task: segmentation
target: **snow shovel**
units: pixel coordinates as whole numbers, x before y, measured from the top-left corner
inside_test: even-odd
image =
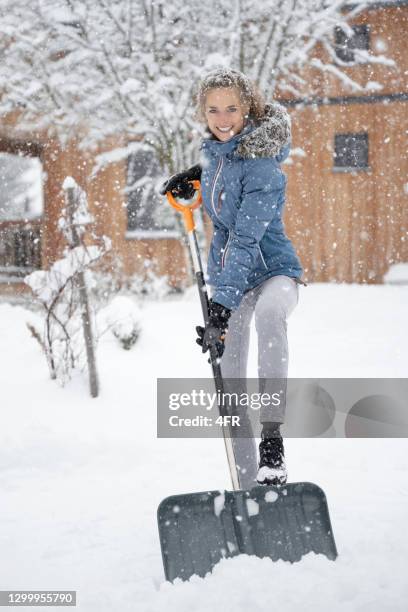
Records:
[[[172,207],[183,214],[185,227],[189,242],[189,246],[200,299],[204,322],[207,326],[209,319],[209,301],[207,289],[205,281],[195,226],[193,210],[199,207],[202,201],[200,187],[200,181],[190,181],[198,194],[196,200],[189,204],[184,204],[177,202],[171,192],[167,192],[167,198]],[[231,439],[231,433],[227,418],[222,428],[224,441],[232,483],[234,490],[239,490],[239,475],[237,470],[233,447]],[[216,391],[222,397],[224,388],[220,365],[220,361],[216,347],[212,346],[210,349],[210,359]],[[224,405],[218,405],[220,417],[229,417],[228,411]]]
[[[209,491],[171,496],[163,500],[158,507],[158,525],[162,556],[166,580],[172,581],[178,578],[186,581],[195,574],[204,577],[221,559],[246,554],[293,562],[298,561],[307,553],[325,554],[331,561],[338,557],[324,491],[312,483],[293,483],[280,486],[256,486],[249,490],[239,490],[239,474],[237,470],[229,425],[223,427],[223,434],[233,491]],[[191,181],[198,194],[197,200],[185,205],[176,201],[170,191],[166,194],[169,202],[174,208],[183,214],[205,323],[208,322],[208,298],[194,222],[193,212],[201,203],[200,181]],[[217,350],[214,346],[209,353],[216,391],[222,393],[223,383]],[[228,411],[222,403],[219,407],[220,416],[228,416]]]

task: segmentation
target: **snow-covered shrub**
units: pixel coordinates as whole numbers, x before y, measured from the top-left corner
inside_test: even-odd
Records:
[[[141,322],[141,313],[139,307],[131,298],[121,295],[114,298],[106,308],[104,312],[104,317],[107,325],[124,349],[129,350],[135,344],[138,339],[142,329]]]
[[[390,265],[390,266],[387,272],[384,276],[384,283],[390,284],[401,285],[408,285],[408,262],[400,262]]]
[[[96,397],[98,390],[94,347],[93,313],[88,299],[87,286],[90,268],[110,249],[110,241],[105,238],[100,239],[98,244],[86,246],[84,238],[92,219],[89,213],[85,194],[70,176],[63,182],[66,198],[66,206],[59,221],[59,226],[67,243],[63,257],[52,264],[49,270],[38,270],[25,277],[25,281],[44,309],[44,327],[41,345],[44,350],[50,370],[51,378],[56,379],[63,385],[68,381],[74,368],[81,368],[87,364],[90,378],[91,395]]]
[[[115,296],[124,292],[125,283],[122,265],[120,259],[115,258],[111,261],[109,261],[109,267],[104,266],[90,271],[90,277],[88,286],[91,298],[98,308],[104,308]]]
[[[173,288],[169,284],[167,275],[158,276],[152,269],[148,269],[144,275],[139,274],[135,274],[130,277],[129,278],[126,283],[126,288],[129,293],[141,299],[144,298],[155,299],[159,300],[173,292]]]
[[[109,261],[109,267],[104,266],[90,272],[90,280],[88,286],[93,300],[101,307],[105,306],[117,295],[123,295],[135,298],[139,301],[146,299],[159,300],[174,292],[174,288],[169,284],[167,275],[157,275],[153,270],[146,265],[146,271],[142,274],[126,275],[124,271],[120,258],[115,258]],[[150,260],[146,260],[146,264],[150,264]]]
[[[85,275],[86,270],[102,256],[101,248],[96,246],[90,247],[79,246],[71,250],[67,250],[64,257],[53,264],[49,270],[42,270],[36,271],[27,276],[25,280],[44,309],[44,345],[47,349],[46,354],[52,379],[57,379],[63,386],[69,379],[72,369],[85,366],[84,358],[85,354],[81,314],[78,277],[79,273]]]

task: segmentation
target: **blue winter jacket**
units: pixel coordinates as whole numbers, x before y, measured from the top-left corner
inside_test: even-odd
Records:
[[[213,223],[214,230],[208,258],[207,273],[209,284],[214,287],[213,300],[233,310],[237,309],[244,293],[271,277],[282,274],[294,278],[302,276],[302,268],[293,246],[285,233],[282,217],[285,200],[286,178],[279,165],[289,154],[290,128],[290,119],[285,109],[280,104],[269,104],[265,118],[258,124],[251,123],[230,140],[224,143],[213,138],[204,139],[201,146],[203,170],[201,180],[201,186],[204,205]]]

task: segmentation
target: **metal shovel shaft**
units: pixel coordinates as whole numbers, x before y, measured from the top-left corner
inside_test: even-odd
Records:
[[[205,325],[209,324],[209,301],[206,283],[204,278],[203,269],[195,227],[193,211],[201,202],[200,185],[199,181],[193,181],[193,185],[199,192],[199,196],[197,200],[190,205],[184,206],[175,200],[170,191],[167,195],[170,204],[177,210],[183,214],[184,222],[188,237],[189,245],[193,263],[194,273],[196,278],[202,312]],[[228,414],[222,401],[218,404],[219,414],[223,419],[222,429],[227,458],[233,489],[236,491],[240,489],[239,480],[232,440],[230,427],[224,419]],[[217,396],[223,398],[224,392],[223,380],[219,360],[218,352],[215,346],[210,347],[210,357],[213,375]]]
[[[189,234],[189,243],[192,254],[195,275],[205,324],[207,325],[209,321],[209,301],[207,289],[204,277],[196,233],[194,228]],[[230,428],[227,423],[222,423],[222,429],[224,442],[231,478],[233,490],[240,490],[239,480],[232,441]],[[217,396],[222,398],[224,393],[224,387],[218,353],[216,347],[212,346],[210,349],[210,357],[213,375]],[[222,418],[229,415],[222,401],[218,405],[219,413]]]

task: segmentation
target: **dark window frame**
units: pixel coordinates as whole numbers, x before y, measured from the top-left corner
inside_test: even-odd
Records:
[[[362,50],[369,51],[371,44],[371,37],[370,26],[367,24],[356,24],[351,26],[353,32],[353,36],[348,36],[345,30],[339,26],[335,28],[334,34],[336,55],[338,59],[345,63],[353,63],[356,61],[355,56],[355,50]]]
[[[370,169],[369,162],[369,137],[368,132],[351,133],[335,133],[334,143],[333,170],[339,172],[349,172],[366,171]]]

